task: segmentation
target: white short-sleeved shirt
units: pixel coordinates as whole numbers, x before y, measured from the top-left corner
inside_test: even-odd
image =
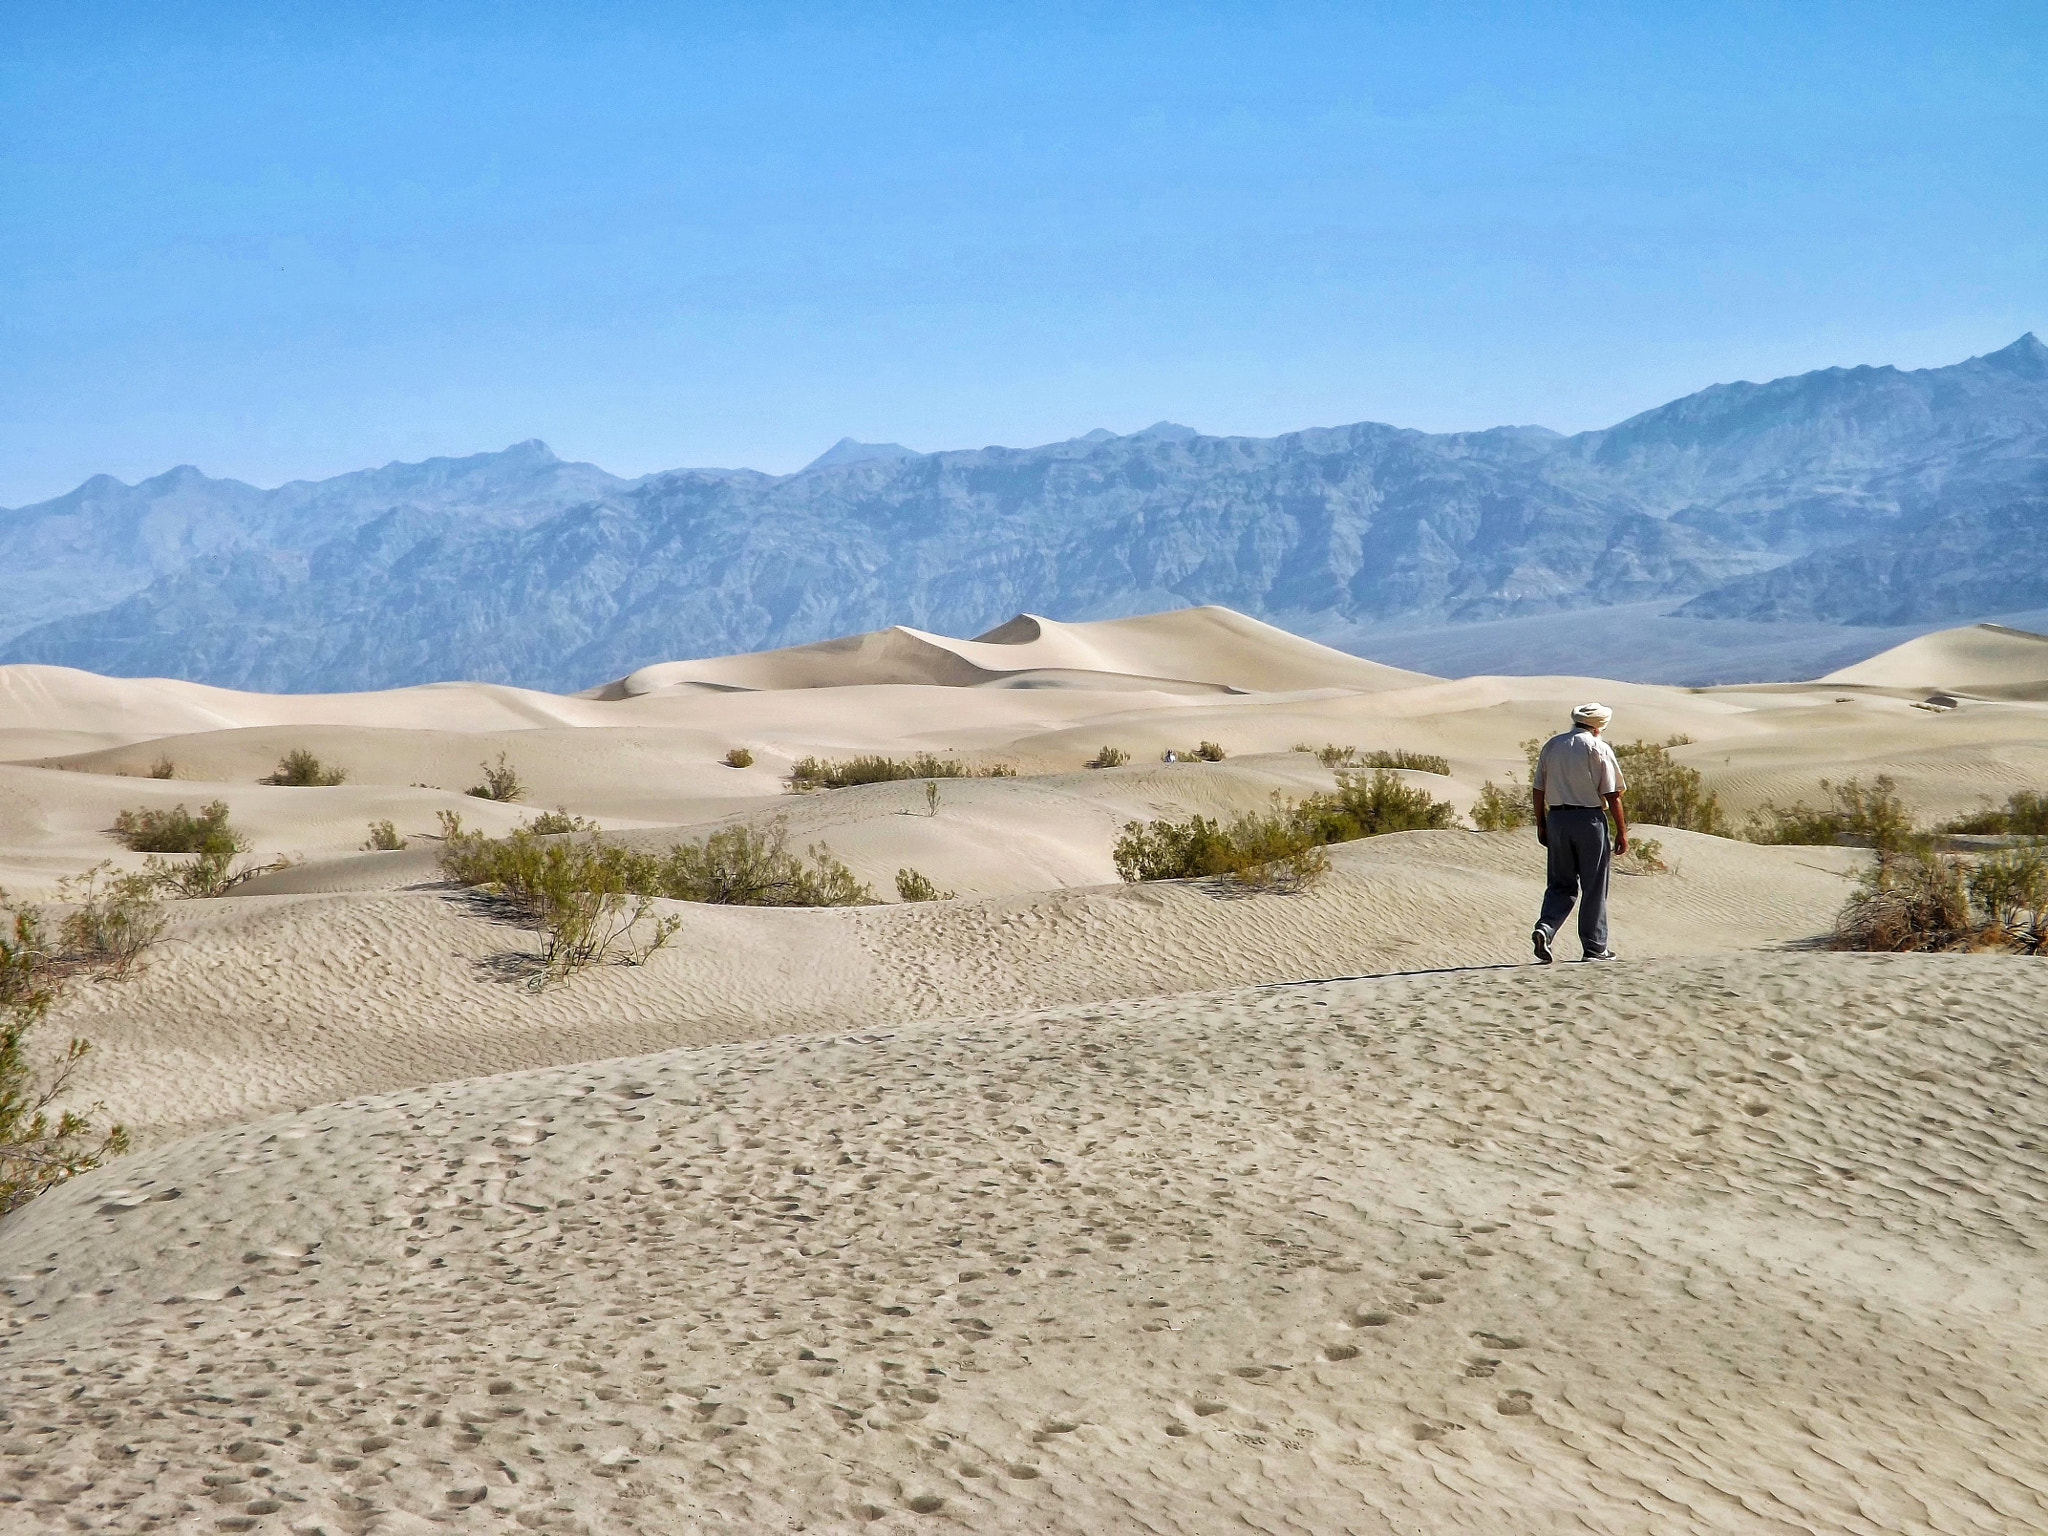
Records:
[[[1550,739],[1543,747],[1537,761],[1531,788],[1544,795],[1546,806],[1569,806],[1600,807],[1605,795],[1621,793],[1626,787],[1614,749],[1589,729],[1577,726]]]

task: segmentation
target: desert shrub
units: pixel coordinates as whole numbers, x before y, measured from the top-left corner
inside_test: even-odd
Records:
[[[1940,831],[1953,834],[2048,836],[2048,792],[2022,790],[2011,794],[2003,808],[1988,807],[1942,824]]]
[[[1613,745],[1627,786],[1624,802],[1630,820],[1721,836],[1733,835],[1715,793],[1707,790],[1699,771],[1674,760],[1669,749],[1691,743],[1688,736],[1673,736],[1661,744],[1641,741]]]
[[[484,775],[483,782],[468,788],[465,793],[471,797],[500,802],[512,802],[523,798],[526,788],[513,767],[509,764],[507,754],[502,751],[498,754],[495,764],[487,762],[480,764]]]
[[[91,1048],[86,1040],[74,1038],[52,1071],[40,1080],[28,1057],[28,1037],[45,1019],[59,992],[39,908],[10,904],[0,892],[0,909],[11,907],[7,926],[0,930],[0,1216],[20,1207],[37,1195],[127,1150],[127,1131],[117,1123],[95,1134],[93,1121],[103,1110],[97,1105],[88,1110],[50,1110]]]
[[[1335,791],[1307,796],[1291,813],[1313,832],[1316,843],[1331,844],[1399,831],[1447,828],[1454,824],[1457,812],[1451,803],[1434,799],[1425,789],[1408,785],[1387,768],[1371,771],[1339,770]]]
[[[1332,768],[1352,765],[1357,757],[1357,748],[1351,745],[1327,744],[1320,748],[1311,748],[1307,743],[1298,743],[1293,750],[1312,751],[1323,767]]]
[[[155,889],[184,897],[214,897],[256,876],[284,866],[282,858],[269,864],[236,866],[235,860],[249,850],[248,840],[229,825],[227,805],[219,800],[204,806],[196,818],[181,804],[168,811],[145,809],[119,812],[112,831],[131,849],[149,853],[143,873]],[[174,863],[159,854],[196,854],[190,863]]]
[[[366,851],[401,851],[407,846],[407,840],[397,832],[393,821],[385,819],[368,823],[368,836],[361,846]]]
[[[1280,804],[1268,815],[1241,814],[1226,826],[1197,814],[1182,822],[1167,820],[1127,823],[1112,852],[1119,876],[1128,883],[1223,876],[1250,889],[1305,889],[1316,883],[1329,868],[1328,858],[1312,833],[1294,819],[1292,806]]]
[[[822,844],[810,845],[801,859],[786,848],[787,828],[778,820],[765,831],[742,825],[721,829],[699,843],[674,846],[659,867],[660,892],[674,899],[736,905],[820,907],[873,904],[875,894]]]
[[[1129,882],[1228,875],[1245,885],[1307,887],[1328,871],[1326,845],[1397,831],[1450,827],[1456,808],[1402,782],[1388,769],[1366,773],[1352,769],[1339,772],[1337,790],[1289,803],[1276,796],[1273,810],[1265,815],[1242,814],[1226,826],[1198,814],[1183,821],[1128,822],[1112,851],[1119,876]]]
[[[1663,846],[1659,840],[1631,836],[1628,852],[1619,859],[1614,866],[1617,872],[1628,875],[1646,875],[1667,872],[1669,867],[1661,856]]]
[[[899,898],[906,903],[954,899],[955,892],[938,888],[929,878],[917,870],[907,867],[898,870],[895,879],[895,885]]]
[[[1113,849],[1113,859],[1120,878],[1129,883],[1200,877],[1223,873],[1227,862],[1225,844],[1216,821],[1195,814],[1182,823],[1169,820],[1126,823]]]
[[[169,780],[174,778],[176,773],[175,763],[166,755],[157,758],[150,767],[148,777],[157,780]]]
[[[1970,897],[1986,916],[1987,924],[2024,952],[2039,954],[2048,946],[2048,846],[2032,844],[2001,850],[1982,859],[1970,871],[1966,881]]]
[[[224,802],[216,800],[202,807],[196,818],[182,803],[168,810],[142,808],[118,812],[111,833],[133,851],[148,853],[197,853],[208,847],[239,840],[228,824],[229,809]]]
[[[444,872],[461,884],[487,888],[524,913],[541,912],[554,892],[583,890],[718,904],[815,907],[871,904],[874,893],[822,844],[810,846],[802,858],[787,849],[787,829],[779,820],[764,831],[743,825],[720,829],[699,842],[675,845],[663,856],[596,841],[544,841],[526,826],[501,839],[461,830],[459,820],[446,836],[440,857]]]
[[[1511,774],[1505,788],[1489,780],[1483,784],[1470,812],[1472,824],[1481,831],[1496,832],[1514,831],[1533,821],[1533,809],[1526,788]]]
[[[755,758],[750,749],[744,746],[736,746],[728,751],[721,760],[724,766],[737,769],[747,768],[754,764]]]
[[[1438,754],[1415,752],[1404,749],[1380,749],[1358,756],[1357,761],[1360,766],[1425,772],[1440,775],[1450,775],[1451,769],[1448,759]]]
[[[160,940],[167,920],[160,906],[160,883],[148,873],[117,874],[111,861],[104,861],[83,873],[60,882],[61,899],[72,907],[60,923],[59,934],[65,960],[106,971],[117,977],[128,975],[142,954]]]
[[[235,864],[234,859],[244,848],[239,844],[233,847],[222,847],[205,850],[189,863],[174,863],[162,857],[152,856],[145,860],[144,873],[158,889],[183,898],[209,898],[223,896],[236,887],[261,875],[289,867],[290,861],[281,857],[268,862]]]
[[[1213,741],[1203,740],[1194,749],[1183,755],[1190,760],[1209,762],[1219,762],[1225,760],[1227,753],[1221,745]]]
[[[1967,944],[1979,937],[1980,927],[1973,921],[1963,861],[1923,845],[1881,854],[1838,917],[1833,938],[1835,948],[1887,952],[1951,949]]]
[[[1838,784],[1822,779],[1819,786],[1829,803],[1817,809],[1801,801],[1784,808],[1767,802],[1752,814],[1743,835],[1751,841],[1770,844],[1829,844],[1844,836],[1861,839],[1884,855],[1905,850],[1921,839],[1889,776],[1880,775],[1869,785],[1853,778]]]
[[[281,759],[272,774],[258,781],[266,785],[296,787],[334,787],[346,781],[346,771],[338,767],[325,766],[309,749],[293,749]]]
[[[593,820],[571,815],[566,811],[566,807],[558,806],[555,810],[536,813],[526,825],[526,829],[537,835],[556,835],[583,832],[595,833],[602,830],[599,824]]]
[[[787,782],[790,789],[798,793],[866,784],[916,779],[1015,777],[1015,767],[1005,764],[976,765],[922,751],[909,758],[895,758],[879,755],[862,755],[843,760],[824,760],[810,755],[794,763]]]
[[[1102,745],[1094,757],[1088,760],[1083,766],[1089,769],[1104,769],[1122,765],[1129,761],[1129,753],[1123,749],[1109,745]]]

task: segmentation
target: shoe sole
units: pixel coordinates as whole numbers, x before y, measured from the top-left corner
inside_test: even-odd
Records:
[[[1553,956],[1548,937],[1539,929],[1533,931],[1531,937],[1535,954],[1539,963],[1547,965],[1553,963]]]

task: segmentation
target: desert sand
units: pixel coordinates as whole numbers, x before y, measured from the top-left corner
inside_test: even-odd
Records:
[[[2015,956],[1841,956],[1815,948],[1866,855],[1848,848],[1770,848],[1651,827],[1670,870],[1616,880],[1617,966],[1529,965],[1542,856],[1529,833],[1409,832],[1339,847],[1325,883],[1301,895],[1116,882],[1109,847],[1125,820],[1254,808],[1331,783],[1303,743],[1442,752],[1453,773],[1404,775],[1462,807],[1585,696],[1611,703],[1620,740],[1674,736],[1733,812],[1818,794],[1819,780],[1888,773],[1929,819],[2048,782],[2048,639],[1984,626],[1925,638],[1815,682],[1689,690],[1573,677],[1432,679],[1334,652],[1222,609],[1083,625],[1023,616],[971,642],[904,629],[755,656],[658,664],[570,697],[464,683],[355,696],[268,696],[38,667],[0,667],[0,883],[35,898],[98,859],[139,864],[104,832],[119,808],[225,799],[262,856],[296,861],[220,900],[184,902],[138,976],[78,984],[42,1035],[97,1043],[80,1089],[134,1131],[137,1150],[0,1221],[0,1530],[407,1531],[2021,1531],[2048,1528],[2048,1104],[2041,1091],[2048,966]],[[554,804],[654,848],[741,820],[830,844],[885,902],[819,912],[662,904],[682,927],[646,966],[603,966],[539,994],[521,984],[534,936],[438,878],[435,812],[500,831]],[[1017,766],[1020,778],[886,784],[791,797],[782,778],[801,756],[925,750]],[[338,788],[275,788],[253,782],[300,745],[350,770]],[[461,794],[502,751],[531,786],[524,806]],[[891,880],[907,864],[958,896],[899,904]],[[412,845],[362,853],[366,822],[390,817]],[[1230,749],[1221,764],[1158,761],[1205,738]],[[1081,768],[1106,743],[1131,764]]]

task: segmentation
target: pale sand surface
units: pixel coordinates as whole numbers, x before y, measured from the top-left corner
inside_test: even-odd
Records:
[[[1592,971],[1524,968],[1167,997],[978,1020],[733,1044],[406,1090],[225,1130],[135,1156],[40,1201],[6,1229],[11,1332],[0,1382],[12,1529],[512,1530],[1517,1531],[2025,1532],[2048,1524],[2047,1126],[2040,1089],[2048,968],[2020,959],[1790,955],[1666,959]]]
[[[1889,773],[1928,820],[2048,783],[2048,642],[1985,628],[1932,636],[1819,683],[1691,690],[1574,677],[1431,679],[1351,658],[1218,609],[1089,625],[1021,618],[971,642],[902,629],[764,656],[660,665],[573,698],[459,683],[375,695],[275,697],[34,667],[0,668],[0,884],[40,897],[95,860],[140,864],[104,831],[121,808],[225,799],[259,854],[300,860],[222,900],[182,903],[140,976],[77,984],[39,1041],[95,1040],[82,1091],[133,1127],[140,1151],[0,1222],[0,1531],[818,1530],[2027,1531],[2048,1528],[2042,964],[1990,956],[1877,959],[1814,952],[1866,854],[1766,847],[1652,828],[1672,869],[1615,883],[1617,967],[1527,965],[1542,855],[1529,834],[1408,833],[1343,846],[1312,894],[1244,896],[1207,883],[1118,886],[1109,847],[1126,820],[1255,810],[1332,782],[1296,741],[1442,752],[1453,773],[1404,776],[1463,807],[1587,696],[1614,705],[1619,739],[1671,737],[1733,812],[1818,794],[1819,780]],[[652,849],[740,820],[831,845],[887,904],[819,912],[666,905],[683,927],[645,967],[603,966],[539,995],[525,988],[534,936],[438,880],[435,812],[499,832],[556,803]],[[1017,765],[1021,779],[900,783],[792,798],[781,779],[800,756],[924,750]],[[328,790],[253,783],[298,745],[351,770]],[[527,805],[495,805],[460,793],[503,750],[530,785]],[[960,897],[899,905],[891,882],[909,864]],[[366,821],[390,817],[415,840],[403,853],[361,853]],[[1207,737],[1230,747],[1224,764],[1158,763]],[[1106,742],[1135,760],[1106,772],[1077,766]],[[1915,708],[1935,688],[1964,696],[1953,712]]]
[[[78,987],[48,1033],[88,1035],[99,1047],[90,1089],[145,1142],[358,1094],[432,1081],[736,1039],[1339,974],[1525,962],[1542,861],[1533,837],[1447,831],[1398,834],[1332,849],[1335,874],[1312,894],[1241,896],[1207,885],[1099,886],[970,901],[814,911],[661,904],[684,921],[670,946],[642,967],[605,966],[537,996],[523,986],[534,938],[463,895],[438,889],[184,903],[173,936],[139,977]],[[1634,955],[1685,955],[1776,943],[1822,931],[1843,898],[1858,855],[1843,849],[1750,849],[1686,833],[1662,833],[1672,874],[1617,880],[1614,931]],[[364,860],[415,864],[411,851]]]

